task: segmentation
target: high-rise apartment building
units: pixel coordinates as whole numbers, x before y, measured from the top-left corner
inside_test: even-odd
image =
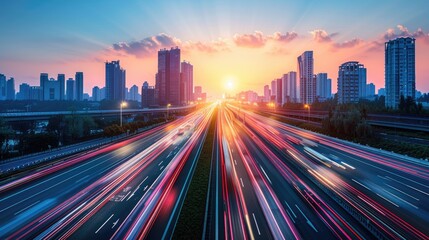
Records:
[[[157,105],[156,104],[155,91],[155,87],[153,86],[149,86],[148,82],[146,80],[143,84],[142,89],[141,99],[142,107],[145,108],[146,108]]]
[[[66,92],[66,98],[68,101],[72,101],[76,99],[75,94],[75,81],[71,78],[69,78],[66,83],[67,87]]]
[[[402,37],[386,42],[385,45],[385,87],[386,91],[385,106],[397,109],[402,95],[405,99],[408,97],[415,98],[415,39],[410,37]]]
[[[189,102],[193,101],[193,65],[190,64],[190,62],[183,61],[181,64],[181,80],[180,84],[181,88],[181,100],[182,104],[189,104]]]
[[[315,80],[313,72],[314,72],[314,66],[313,51],[306,51],[297,58],[298,64],[298,73],[300,88],[300,101],[305,104],[309,104],[313,103],[316,96],[316,87]]]
[[[84,97],[83,96],[83,83],[84,79],[83,72],[76,72],[75,77],[75,90],[76,100],[78,101],[82,101]]]
[[[15,100],[15,96],[16,92],[15,89],[15,82],[13,77],[11,77],[8,81],[7,79],[6,86],[6,99],[9,100]]]
[[[366,97],[365,95],[361,96],[366,93],[366,69],[363,64],[356,61],[350,61],[343,64],[339,66],[338,77],[338,87],[337,91],[338,97],[338,103],[342,104],[347,103],[357,103],[360,98]],[[365,84],[362,84],[363,81]]]
[[[58,74],[58,79],[57,79],[59,83],[60,99],[61,100],[65,100],[65,74]]]
[[[163,49],[158,51],[158,71],[156,74],[156,89],[158,102],[160,106],[166,106],[167,104],[176,105],[176,106],[181,104],[180,87],[180,49],[177,47],[169,50]]]
[[[105,65],[106,69],[105,70],[106,75],[105,73],[106,80],[105,78],[106,94],[106,99],[112,101],[124,101],[126,96],[126,91],[125,87],[126,83],[126,71],[120,67],[120,61],[118,60],[119,61],[106,62]]]
[[[319,101],[324,101],[330,98],[332,93],[331,90],[331,79],[328,78],[327,73],[318,73],[316,76],[316,96],[317,96]]]
[[[269,85],[265,85],[264,88],[264,102],[270,102],[271,94],[270,88]]]

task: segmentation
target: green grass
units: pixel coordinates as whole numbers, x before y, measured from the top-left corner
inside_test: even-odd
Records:
[[[215,133],[215,126],[217,117],[217,110],[215,110],[211,120],[207,135],[199,157],[197,165],[184,202],[173,236],[173,239],[200,239],[202,235],[205,212],[206,201],[211,163],[213,142]]]

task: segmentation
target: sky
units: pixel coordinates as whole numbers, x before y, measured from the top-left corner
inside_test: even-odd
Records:
[[[126,73],[127,88],[135,84],[140,88],[145,80],[154,86],[157,67],[157,50],[179,46],[182,52],[181,59],[189,61],[194,65],[194,85],[201,85],[211,98],[218,98],[224,93],[233,93],[251,89],[262,95],[264,86],[285,73],[297,70],[297,57],[303,52],[311,49],[314,53],[314,73],[327,72],[333,83],[332,90],[336,93],[339,64],[349,61],[358,61],[367,67],[367,82],[376,84],[376,89],[384,87],[384,42],[402,36],[416,37],[416,88],[423,92],[429,92],[429,0],[402,1],[388,0],[335,1],[331,0],[300,1],[274,0],[199,1],[133,0],[122,1],[112,0],[72,0],[15,0],[0,2],[0,72],[15,79],[16,85],[26,82],[32,85],[38,85],[40,72],[48,72],[50,77],[56,78],[58,73],[65,73],[67,78],[74,78],[75,72],[84,71],[84,91],[91,94],[92,86],[105,87],[105,61],[119,60]],[[227,82],[233,82],[233,89],[226,89]]]

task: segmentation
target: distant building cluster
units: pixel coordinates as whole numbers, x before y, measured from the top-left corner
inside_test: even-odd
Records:
[[[15,93],[15,81],[12,76],[7,80],[6,75],[0,74],[0,100],[27,100],[50,101],[58,100],[75,101],[81,101],[85,100],[96,101],[108,100],[109,101],[132,101],[141,102],[143,108],[168,106],[178,106],[190,104],[194,102],[201,102],[206,101],[207,96],[202,90],[202,86],[193,86],[193,66],[190,62],[186,61],[181,62],[181,53],[179,48],[176,47],[169,50],[165,49],[158,50],[158,69],[155,76],[155,86],[150,86],[147,81],[144,82],[140,92],[138,85],[133,85],[128,89],[126,86],[126,70],[120,66],[120,61],[105,62],[105,87],[93,86],[91,98],[88,93],[84,93],[84,76],[83,72],[76,72],[75,77],[66,79],[65,74],[58,74],[57,79],[50,78],[48,73],[40,73],[40,86],[31,86],[26,83],[22,83],[19,87],[18,93]]]
[[[367,83],[367,70],[363,64],[356,61],[348,61],[341,64],[338,69],[337,86],[337,96],[339,104],[356,103],[361,99],[365,99],[374,100],[376,96],[385,96],[385,106],[394,109],[398,108],[401,96],[405,99],[408,97],[415,99],[419,97],[420,92],[416,91],[415,86],[415,39],[410,37],[401,37],[385,43],[385,87],[378,89],[377,94],[373,83]],[[240,101],[244,99],[249,102],[263,102],[281,106],[286,103],[294,103],[311,104],[316,101],[323,102],[333,97],[331,86],[333,81],[328,77],[327,73],[322,73],[314,74],[314,64],[313,51],[306,51],[297,57],[297,72],[291,71],[285,74],[280,78],[273,79],[270,84],[264,86],[263,91],[263,96],[259,97],[254,91],[247,91],[239,93],[236,98]]]

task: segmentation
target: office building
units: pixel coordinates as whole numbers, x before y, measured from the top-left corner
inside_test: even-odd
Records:
[[[343,64],[339,66],[338,77],[338,87],[337,91],[338,97],[338,103],[342,104],[349,103],[357,103],[361,97],[366,92],[366,68],[364,68],[364,65],[356,61],[350,61]],[[365,82],[365,85],[363,85],[365,89],[362,89],[362,82]]]
[[[195,101],[200,102],[205,102],[207,97],[206,93],[203,93],[202,91],[202,87],[200,86],[195,86],[194,89],[194,97]]]
[[[148,82],[146,81],[145,81],[142,86],[141,103],[143,108],[148,108],[157,105],[155,95],[155,87],[153,86],[149,86]]]
[[[65,100],[65,74],[58,74],[58,79],[57,79],[59,83],[60,99],[61,100]]]
[[[297,84],[297,72],[293,71],[289,72],[287,77],[288,83],[288,91],[287,95],[289,98],[291,102],[299,102]]]
[[[130,88],[129,93],[129,100],[133,101],[137,101],[139,102],[141,101],[141,97],[138,91],[138,86],[134,85]]]
[[[42,93],[43,91],[42,98],[45,102],[46,101],[60,100],[60,86],[59,81],[58,81],[53,78],[48,79],[50,80],[44,80],[43,84]]]
[[[43,91],[42,87],[38,86],[30,86],[29,93],[29,100],[32,100],[43,101]]]
[[[314,66],[313,51],[306,51],[297,58],[298,64],[298,72],[300,91],[300,101],[305,104],[311,104],[314,102],[316,95],[316,87],[314,75]]]
[[[94,86],[92,89],[92,101],[100,101],[101,94],[100,93],[100,88],[98,86]]]
[[[83,72],[76,72],[75,77],[75,92],[76,100],[78,101],[82,101],[84,97],[83,96],[84,92],[83,91],[83,83],[84,79]]]
[[[18,100],[29,100],[30,98],[30,86],[28,84],[24,83],[19,85],[19,92],[17,93],[16,98]]]
[[[386,96],[386,93],[385,88],[382,88],[378,89],[378,96]]]
[[[375,96],[375,85],[372,83],[370,83],[366,85],[366,96],[367,98],[371,98]]]
[[[0,100],[6,100],[7,94],[7,89],[6,76],[2,74],[0,74]]]
[[[331,98],[332,91],[331,86],[331,79],[328,78],[327,73],[318,73],[316,76],[316,95],[319,101],[325,101],[330,98]]]
[[[44,100],[43,91],[44,86],[45,82],[49,81],[49,78],[48,73],[41,73],[40,76],[40,85],[39,85],[41,89],[42,93],[42,100],[41,98],[42,102]],[[36,91],[35,89],[34,91]]]
[[[278,78],[276,81],[276,104],[282,106],[283,104],[283,91],[282,82],[282,78]]]
[[[158,51],[158,70],[156,74],[156,91],[158,102],[160,106],[166,106],[167,104],[176,105],[180,105],[181,101],[180,90],[180,49],[177,47],[169,50],[163,49]]]
[[[264,102],[270,102],[271,95],[271,91],[270,90],[269,85],[265,85],[264,88]]]
[[[189,62],[183,61],[181,64],[181,78],[180,83],[181,91],[180,96],[181,94],[181,103],[184,104],[189,104],[192,100],[193,102],[193,66]]]
[[[405,99],[408,97],[415,99],[415,39],[408,37],[403,37],[385,42],[385,87],[386,91],[385,106],[390,108],[397,109],[402,95]]]
[[[277,86],[277,79],[276,79],[272,81],[271,82],[271,93],[270,102],[276,102]]]
[[[76,99],[75,94],[75,81],[71,78],[69,78],[66,83],[67,88],[66,91],[66,98],[68,101],[72,101]]]
[[[105,98],[110,101],[124,101],[126,96],[126,88],[125,90],[126,82],[126,71],[120,67],[120,61],[118,60],[119,61],[106,62],[105,65],[106,69],[105,70],[106,97]]]

